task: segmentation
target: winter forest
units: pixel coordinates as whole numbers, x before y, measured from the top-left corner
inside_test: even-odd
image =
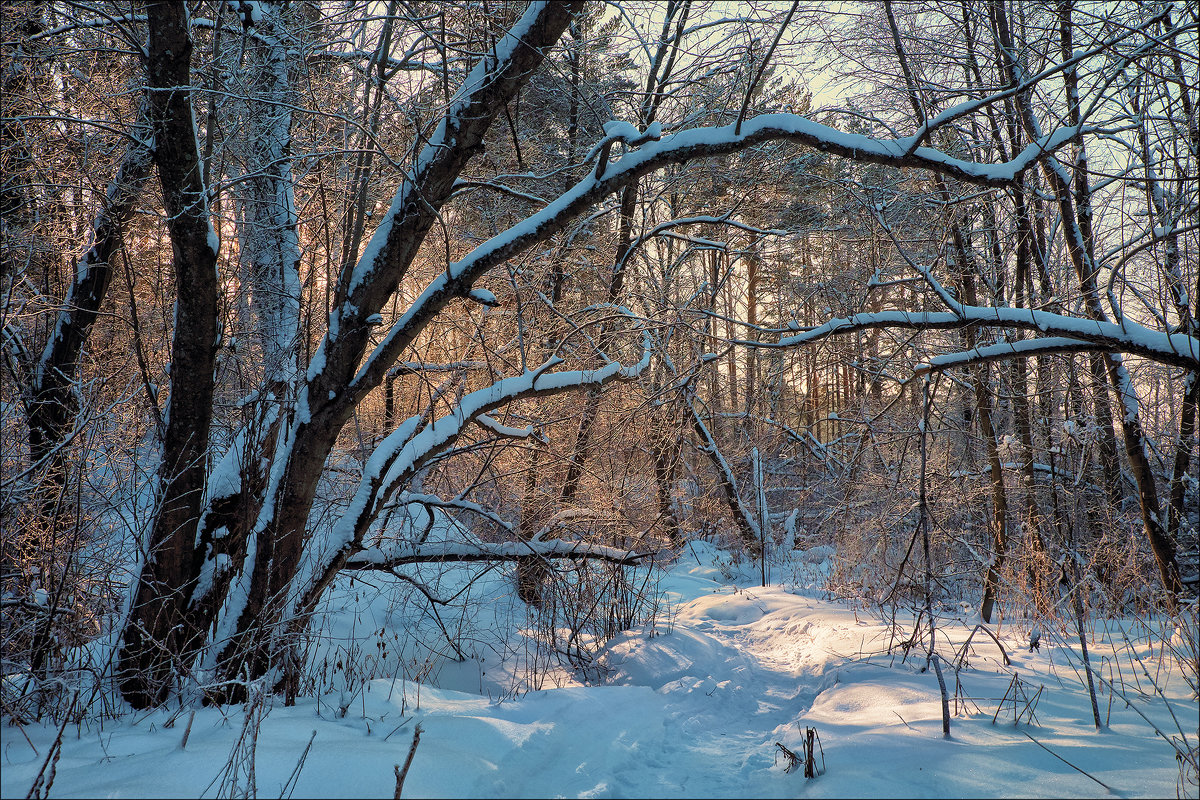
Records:
[[[1200,446],[1200,8],[1191,3],[1072,0],[769,1],[44,0],[3,4],[0,164],[2,791],[4,797],[616,797],[1191,796],[1200,791]]]

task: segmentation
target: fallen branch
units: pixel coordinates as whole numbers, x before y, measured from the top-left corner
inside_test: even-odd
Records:
[[[950,738],[950,717],[947,687],[944,678],[940,664],[941,660],[940,656],[934,653],[931,657],[939,687],[941,696],[942,716],[942,726],[944,738]]]
[[[784,757],[786,762],[784,769],[784,773],[792,773],[801,759],[796,753],[777,741],[775,745],[780,752],[776,754],[776,764],[781,753]]]
[[[281,799],[285,796],[289,799],[294,791],[299,775],[302,770],[317,734],[317,730],[313,730],[312,734],[293,771],[284,785],[281,790]]]
[[[509,542],[490,545],[472,545],[448,542],[434,543],[400,548],[398,552],[388,553],[376,548],[362,551],[347,559],[342,570],[376,570],[389,571],[397,566],[420,563],[443,563],[513,561],[531,557],[550,559],[595,560],[621,565],[633,566],[654,555],[656,551],[642,552],[576,542],[552,540],[536,542]]]

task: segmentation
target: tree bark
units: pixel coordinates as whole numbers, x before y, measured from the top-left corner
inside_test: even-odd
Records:
[[[579,490],[584,467],[590,455],[594,425],[600,400],[600,390],[590,390],[585,397],[575,442],[570,457],[560,496],[560,504],[567,505],[573,502]],[[621,196],[618,240],[614,255],[612,272],[606,295],[606,302],[610,304],[616,303],[623,289],[626,265],[631,249],[633,216],[637,201],[639,182],[634,181],[625,187]],[[606,325],[599,336],[599,346],[603,351],[612,345],[611,329]]]
[[[1182,532],[1185,512],[1185,482],[1192,457],[1192,451],[1196,441],[1198,409],[1200,405],[1200,372],[1193,371],[1186,374],[1175,452],[1171,476],[1167,528],[1167,534],[1172,543],[1178,543]]]
[[[182,612],[198,576],[194,545],[205,490],[217,336],[217,241],[210,222],[191,104],[190,67],[192,49],[185,6],[171,2],[155,2],[148,4],[151,123],[155,141],[154,160],[159,176],[172,248],[177,295],[171,360],[171,388],[161,468],[159,502],[119,661],[121,692],[136,709],[164,701],[174,676],[187,669],[186,655],[195,645],[198,632],[185,624]]]
[[[151,134],[148,123],[148,102],[142,102],[123,159],[109,188],[105,202],[93,221],[91,245],[76,266],[73,281],[58,314],[54,331],[35,368],[28,415],[31,462],[42,465],[38,473],[44,484],[43,497],[57,496],[65,484],[66,466],[63,446],[78,413],[75,389],[79,374],[79,360],[108,291],[113,275],[112,259],[122,243],[122,231],[132,217],[151,171]]]

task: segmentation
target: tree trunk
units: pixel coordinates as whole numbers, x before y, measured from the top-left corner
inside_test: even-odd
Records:
[[[164,701],[173,677],[187,669],[186,656],[194,646],[199,632],[186,625],[182,613],[199,573],[193,546],[205,492],[217,338],[217,242],[209,218],[189,91],[192,46],[188,30],[186,8],[170,1],[148,4],[151,120],[156,142],[155,155],[171,241],[177,294],[171,368],[171,388],[160,475],[159,504],[120,657],[121,691],[136,709]]]
[[[76,266],[72,283],[58,314],[54,332],[35,367],[28,416],[31,462],[39,466],[40,495],[48,502],[59,495],[65,485],[67,464],[63,447],[78,414],[75,386],[79,376],[79,359],[104,301],[113,276],[112,259],[122,242],[122,231],[133,215],[151,171],[151,133],[148,122],[149,101],[142,101],[124,155],[103,205],[93,221],[91,245]]]
[[[1177,544],[1183,528],[1185,505],[1185,483],[1196,439],[1198,408],[1200,404],[1200,373],[1194,371],[1187,373],[1185,378],[1178,437],[1176,443],[1171,479],[1168,512],[1167,535],[1173,543]]]

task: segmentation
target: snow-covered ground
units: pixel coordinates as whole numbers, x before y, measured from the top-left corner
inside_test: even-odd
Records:
[[[50,797],[212,797],[245,792],[252,780],[258,797],[391,797],[417,723],[423,732],[403,789],[405,797],[994,797],[1196,796],[1196,784],[1183,785],[1170,738],[1197,746],[1197,701],[1160,637],[1131,621],[1098,630],[1092,648],[1101,675],[1100,712],[1108,726],[1097,733],[1076,647],[1052,631],[1042,632],[1040,651],[1028,650],[1028,628],[1008,620],[998,631],[1013,664],[1005,666],[995,642],[978,632],[959,670],[954,656],[977,620],[944,618],[938,637],[951,704],[951,737],[943,738],[938,680],[917,651],[904,657],[892,629],[869,612],[827,599],[812,586],[762,586],[707,544],[689,547],[659,584],[670,604],[651,629],[623,634],[607,644],[587,682],[562,670],[535,670],[536,648],[511,647],[503,664],[497,662],[502,629],[524,619],[502,572],[494,571],[462,595],[468,613],[442,620],[472,657],[460,663],[432,657],[416,664],[404,617],[379,578],[343,585],[340,597],[351,605],[324,625],[325,649],[316,655],[325,692],[286,708],[279,698],[267,699],[254,742],[242,707],[196,710],[183,746],[191,712],[170,709],[66,726]],[[47,723],[3,727],[2,796],[25,797],[49,754],[59,726]],[[781,746],[801,755],[806,727],[818,735],[817,778],[790,770]],[[999,701],[1014,685],[1019,679],[1021,724],[1014,724],[1013,704]],[[345,675],[352,656],[357,670],[375,678],[361,681]],[[526,691],[533,676],[541,676],[541,691]],[[389,675],[425,675],[422,682]],[[1138,643],[1126,647],[1122,631]]]

